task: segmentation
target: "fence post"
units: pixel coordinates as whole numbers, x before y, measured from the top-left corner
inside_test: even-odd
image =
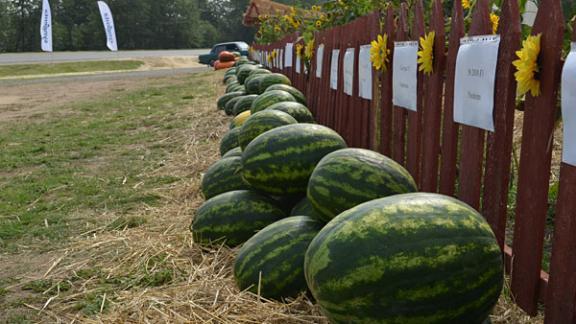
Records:
[[[394,106],[393,113],[393,147],[392,156],[395,161],[405,166],[405,142],[406,120],[407,110],[405,109]],[[407,9],[407,4],[404,2],[401,3],[399,16],[398,27],[396,31],[396,41],[406,41],[408,38]]]
[[[541,94],[536,97],[526,95],[518,187],[516,215],[513,248],[513,258],[512,291],[519,306],[532,315],[537,314],[537,300],[539,293],[539,284],[543,246],[543,241],[548,199],[553,134],[553,130],[557,111],[556,107],[558,86],[560,78],[561,54],[563,39],[563,17],[561,5],[559,0],[543,0],[539,6],[547,10],[539,10],[532,32],[535,35],[542,33],[539,74]]]
[[[424,85],[425,91],[423,108],[422,149],[422,163],[421,190],[428,192],[437,192],[438,184],[438,172],[440,149],[440,135],[442,108],[443,89],[443,80],[445,64],[445,32],[443,10],[441,0],[434,0],[433,5],[433,11],[431,19],[431,29],[435,32],[433,72],[428,76],[424,76]]]
[[[497,237],[500,247],[504,248],[505,241],[508,194],[514,126],[516,91],[516,83],[514,77],[515,70],[512,63],[516,58],[515,53],[520,44],[520,16],[517,0],[504,0],[501,10],[502,14],[499,30],[501,38],[495,85],[494,119],[495,133],[488,133],[487,140],[487,153],[485,170],[482,213],[490,224]]]
[[[393,118],[392,85],[392,74],[393,58],[395,34],[394,21],[394,10],[392,4],[389,4],[386,11],[385,32],[388,38],[387,46],[390,50],[389,61],[386,72],[381,72],[381,88],[380,95],[381,101],[380,118],[380,152],[387,156],[391,156],[392,150],[391,146]]]

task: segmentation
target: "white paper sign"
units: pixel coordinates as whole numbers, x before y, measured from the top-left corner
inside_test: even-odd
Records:
[[[348,95],[352,96],[353,92],[354,69],[354,64],[355,52],[354,48],[347,48],[344,57],[344,68],[343,66],[344,74],[344,93],[348,94]]]
[[[576,166],[576,86],[576,43],[572,43],[572,48],[565,62],[562,74],[561,95],[563,126],[563,133],[564,137],[563,142],[563,154],[562,161],[573,166]]]
[[[296,73],[300,74],[301,72],[301,60],[300,56],[297,55],[296,58],[296,65],[295,70],[296,68]]]
[[[454,105],[454,120],[459,123],[484,129],[490,131],[494,131],[493,111],[494,107],[495,77],[500,39],[500,35],[486,35],[482,36],[466,37],[461,39],[457,58],[455,76]]]
[[[317,78],[321,78],[322,72],[322,68],[324,52],[324,44],[320,44],[317,50],[316,55],[316,76]]]
[[[338,86],[338,68],[339,54],[339,50],[335,48],[332,52],[331,62],[330,79],[330,85],[331,89],[337,90]]]
[[[407,41],[405,42],[395,42],[393,61],[393,104],[396,106],[408,109],[413,111],[417,111],[417,61],[418,41]]]
[[[372,100],[372,64],[370,60],[370,53],[371,45],[361,45],[359,52],[359,97],[370,100]]]
[[[293,53],[293,43],[287,43],[285,47],[285,52],[284,50],[285,56],[285,58],[284,67],[289,68],[287,67],[292,67]]]

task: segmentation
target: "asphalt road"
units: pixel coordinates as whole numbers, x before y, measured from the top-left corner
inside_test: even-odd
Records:
[[[77,61],[89,61],[134,58],[155,57],[186,56],[197,56],[209,52],[209,49],[196,49],[192,50],[147,50],[125,51],[112,52],[108,51],[82,52],[63,52],[45,53],[41,52],[29,53],[12,53],[0,54],[0,65],[15,64],[46,63],[74,62]]]

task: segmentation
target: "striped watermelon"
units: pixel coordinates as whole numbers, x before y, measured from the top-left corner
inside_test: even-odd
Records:
[[[224,158],[216,162],[207,170],[202,179],[201,188],[205,198],[208,199],[223,193],[236,190],[247,190],[251,188],[242,180],[241,173],[242,165],[241,156],[234,156],[232,157]]]
[[[260,95],[256,98],[252,104],[251,108],[252,114],[263,110],[269,107],[274,104],[281,102],[296,102],[295,98],[289,93],[285,91],[279,90],[271,90]]]
[[[235,104],[232,108],[232,114],[235,116],[245,111],[250,111],[252,103],[253,103],[258,96],[259,95],[252,94],[254,95],[246,95],[241,97]]]
[[[261,80],[267,75],[263,74],[255,74],[257,75],[250,76],[246,79],[245,84],[246,92],[249,94],[255,94],[259,95],[259,94],[263,93],[260,89],[260,80]]]
[[[297,102],[279,102],[268,107],[266,110],[274,110],[281,111],[287,113],[296,119],[300,123],[313,123],[315,122],[312,114],[308,108],[301,104]]]
[[[272,72],[264,68],[258,68],[256,69],[251,71],[249,74],[248,78],[257,75],[267,75],[272,74]]]
[[[273,200],[265,196],[255,192],[246,190],[239,190],[221,194],[206,201],[197,211],[191,226],[191,230],[196,242],[206,244],[221,240],[225,240],[227,245],[232,247],[243,243],[264,227],[286,217],[286,215],[283,210],[276,206]]]
[[[229,76],[225,76],[224,81],[223,81],[225,85],[229,85],[231,83],[235,81],[237,81],[237,77],[234,75],[227,75]]]
[[[278,73],[273,73],[271,74],[266,76],[260,80],[260,93],[264,93],[269,86],[276,84],[282,84],[291,85],[291,83],[290,79],[286,76],[282,74]]]
[[[320,161],[311,176],[308,185],[307,198],[326,222],[343,212],[364,202],[397,194],[416,192],[418,188],[411,175],[399,164],[383,155],[373,151],[363,149],[349,148],[330,153]]]
[[[241,157],[242,155],[242,149],[239,147],[235,147],[227,152],[221,157],[222,159],[230,157],[234,157],[236,156]]]
[[[267,226],[247,241],[239,251],[234,264],[234,275],[240,290],[249,290],[255,293],[259,292],[262,297],[273,299],[280,299],[288,297],[296,297],[299,293],[307,291],[303,268],[305,252],[312,240],[322,227],[321,223],[307,216],[297,216],[283,219]]]
[[[226,104],[232,99],[243,95],[243,92],[231,92],[225,94],[218,99],[217,104],[218,109],[224,110]]]
[[[247,65],[249,64],[241,66],[237,70],[237,75],[238,81],[240,84],[244,84],[244,82],[249,75],[252,71],[258,69],[253,65]]]
[[[307,251],[305,261],[305,273],[309,289],[332,323],[482,323],[488,316],[499,297],[503,284],[503,268],[502,255],[491,228],[480,214],[467,205],[453,198],[436,194],[420,193],[410,193],[375,200],[362,204],[339,215],[326,225],[311,243]]]
[[[246,95],[242,95],[242,96],[235,97],[229,100],[226,104],[224,108],[226,115],[231,116],[233,115],[233,110],[236,104],[242,100],[245,96]]]
[[[243,177],[252,187],[272,195],[288,195],[305,193],[309,178],[318,162],[327,154],[346,147],[345,141],[335,131],[323,126],[311,124],[294,124],[276,128],[266,132],[253,140],[245,149],[243,155]]]
[[[307,197],[304,197],[293,207],[290,213],[290,216],[303,216],[301,215],[308,216],[314,218],[318,220],[321,220],[321,218],[310,202]]]
[[[220,144],[220,153],[222,157],[225,154],[229,151],[239,146],[238,137],[239,131],[240,133],[240,129],[241,128],[237,127],[228,131],[223,137]]]
[[[294,87],[284,84],[275,84],[268,87],[265,92],[266,92],[274,90],[280,90],[285,91],[291,94],[296,100],[298,102],[304,105],[307,105],[306,98],[303,93]]]
[[[243,150],[254,138],[267,131],[282,126],[292,124],[296,124],[297,122],[293,117],[283,112],[277,111],[260,111],[250,116],[243,125],[239,133],[238,138],[240,146]]]

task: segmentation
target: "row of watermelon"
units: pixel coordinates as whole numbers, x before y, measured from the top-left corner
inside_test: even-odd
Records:
[[[272,299],[284,299],[309,290],[330,320],[335,323],[483,323],[499,297],[503,282],[501,253],[489,225],[476,211],[456,199],[435,194],[418,193],[414,180],[402,166],[381,154],[368,150],[348,148],[342,137],[329,128],[315,124],[302,93],[290,85],[290,80],[243,58],[225,74],[226,94],[218,100],[218,108],[234,117],[220,147],[222,158],[209,168],[202,178],[202,190],[207,200],[196,212],[191,228],[196,241],[202,244],[224,243],[231,247],[241,245],[234,266],[234,274],[239,287]]]

